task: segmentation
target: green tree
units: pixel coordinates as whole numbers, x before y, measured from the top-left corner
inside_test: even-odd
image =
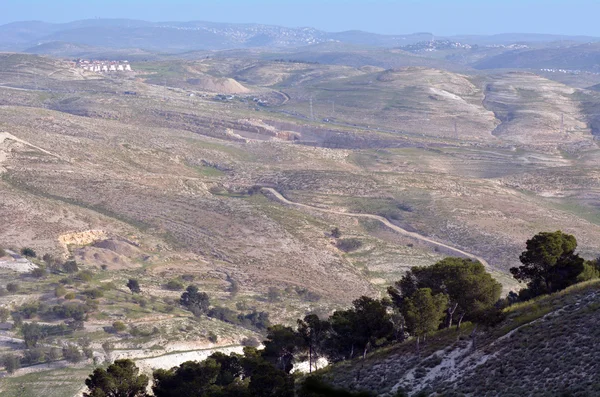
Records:
[[[67,273],[75,273],[79,271],[79,267],[75,260],[69,260],[62,264],[63,271],[64,271]]]
[[[600,272],[597,266],[596,260],[592,261],[587,261],[584,263],[584,267],[581,273],[577,277],[577,282],[590,281],[588,280],[596,279],[600,277]]]
[[[420,340],[430,333],[438,329],[441,320],[448,303],[448,298],[442,294],[433,295],[431,289],[427,288],[420,288],[409,298],[405,299],[405,315],[408,326],[417,339],[417,351],[419,347]]]
[[[2,357],[2,363],[9,374],[13,374],[16,370],[20,368],[21,364],[20,359],[19,357],[13,354],[7,354]]]
[[[430,288],[433,294],[444,294],[448,296],[449,302],[446,312],[445,327],[452,327],[454,313],[458,313],[457,328],[464,318],[494,305],[500,297],[503,286],[491,276],[480,262],[469,259],[453,257],[448,257],[431,266],[425,267],[414,267],[404,275],[402,279],[395,286],[401,289],[401,294],[397,289],[391,288],[388,292],[399,308],[402,309],[402,298],[411,297],[419,288]]]
[[[314,314],[306,315],[303,320],[299,319],[297,321],[297,333],[302,338],[304,346],[308,349],[309,357],[309,373],[312,373],[313,362],[316,369],[317,362],[323,353],[324,342],[328,336],[330,330],[330,326],[329,322],[320,320],[318,316]]]
[[[156,397],[185,397],[206,396],[213,388],[219,376],[221,367],[219,363],[213,359],[209,358],[202,362],[197,362],[189,361],[183,363],[178,367],[168,370],[161,369],[154,371],[153,375],[154,381],[153,392]]]
[[[298,391],[298,396],[301,397],[369,397],[373,395],[367,392],[353,392],[338,388],[333,387],[329,385],[321,379],[315,376],[309,376],[304,381]]]
[[[6,290],[11,293],[16,293],[19,289],[20,287],[18,283],[11,282],[6,285]]]
[[[8,319],[10,316],[10,310],[6,308],[2,307],[0,309],[0,322],[5,323]]]
[[[132,293],[132,294],[141,292],[141,289],[139,283],[137,279],[129,279],[126,286],[129,288]]]
[[[186,291],[182,293],[180,300],[180,304],[185,307],[192,312],[195,316],[199,316],[208,312],[210,306],[210,302],[209,298],[207,294],[203,292],[199,292],[198,287],[191,285],[187,287]]]
[[[64,347],[63,346],[62,352],[64,359],[71,363],[79,363],[83,358],[82,354],[78,347],[74,345],[68,345]]]
[[[375,346],[378,339],[387,337],[392,331],[392,326],[386,305],[382,301],[363,296],[353,302],[354,310],[356,314],[355,319],[356,323],[355,327],[357,332],[358,340],[363,349],[363,359],[369,348]]]
[[[89,392],[83,394],[84,397],[147,397],[146,389],[149,380],[147,376],[139,374],[139,370],[133,361],[128,359],[121,360],[117,360],[106,369],[98,368],[86,379],[85,383],[89,390]]]
[[[304,342],[301,336],[296,333],[291,327],[280,325],[275,325],[268,328],[267,338],[263,343],[265,347],[261,355],[270,362],[277,368],[287,373],[291,372],[296,357],[300,352],[304,350]]]
[[[119,321],[115,321],[114,323],[113,321],[112,328],[117,332],[121,332],[125,331],[127,327],[126,326],[123,322]]]
[[[551,293],[565,288],[577,282],[577,278],[584,270],[584,259],[573,253],[577,247],[577,242],[574,236],[558,231],[554,232],[541,232],[526,242],[526,250],[520,256],[522,266],[510,268],[510,271],[517,280],[526,281],[531,297],[546,293]]]
[[[23,335],[25,346],[29,349],[33,348],[37,346],[38,341],[44,337],[43,333],[42,328],[38,323],[35,322],[31,323],[23,323],[21,327],[21,331]]]

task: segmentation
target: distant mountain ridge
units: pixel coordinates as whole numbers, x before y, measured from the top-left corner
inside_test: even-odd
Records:
[[[331,42],[377,47],[400,47],[431,40],[434,36],[430,33],[423,32],[401,35],[386,35],[354,30],[342,32],[328,32],[309,27],[292,28],[272,25],[221,23],[199,21],[181,22],[153,22],[124,19],[91,19],[58,24],[35,21],[14,22],[0,26],[0,51],[27,51],[39,45],[57,42],[116,49],[137,48],[148,51],[179,52],[202,50],[220,50],[238,48],[289,48]],[[548,42],[560,40],[570,40],[576,42],[600,41],[600,38],[577,36],[531,34],[505,34],[488,36],[464,35],[445,39],[468,44],[509,44],[517,42]]]
[[[382,35],[358,31],[330,33],[309,27],[293,28],[259,24],[235,24],[194,21],[190,22],[150,22],[134,20],[112,19],[93,19],[60,24],[53,24],[32,21],[26,22],[16,22],[0,26],[0,49],[8,50],[23,51],[38,45],[54,42],[68,42],[82,45],[117,48],[141,48],[146,50],[161,51],[215,50],[237,48],[264,47],[285,48],[329,42],[343,42],[373,46],[390,47],[421,41],[426,37],[431,37],[430,33],[422,33],[403,35]]]

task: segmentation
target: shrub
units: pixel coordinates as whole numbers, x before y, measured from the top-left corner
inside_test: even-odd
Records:
[[[38,268],[33,269],[30,273],[31,276],[37,278],[41,278],[46,276],[46,270],[40,267],[36,267]]]
[[[10,316],[10,310],[6,308],[2,307],[1,309],[0,307],[0,322],[6,322]]]
[[[281,297],[281,293],[280,290],[274,287],[270,287],[267,294],[268,301],[273,303],[279,301]]]
[[[74,345],[70,345],[63,347],[62,351],[64,359],[72,363],[77,363],[81,361],[83,357],[81,351]]]
[[[331,234],[332,237],[338,239],[336,238],[340,238],[342,234],[339,228],[337,227],[336,227],[332,229]]]
[[[46,352],[41,348],[32,348],[34,349],[29,349],[24,352],[23,360],[26,364],[31,365],[39,363],[46,361]]]
[[[92,281],[93,279],[93,273],[89,270],[83,270],[78,273],[76,277],[81,281],[84,282],[88,283]]]
[[[33,249],[28,247],[25,247],[21,249],[21,255],[27,257],[36,257],[36,253]]]
[[[67,273],[75,273],[79,270],[79,266],[78,265],[74,260],[71,260],[66,262],[62,264],[63,271],[65,271]]]
[[[75,299],[75,294],[73,292],[69,292],[64,295],[64,299],[69,300]]]
[[[83,295],[91,299],[97,299],[103,297],[103,291],[100,289],[90,289],[83,291]]]
[[[115,321],[114,323],[113,321],[112,327],[117,333],[125,331],[127,327],[126,327],[125,323],[124,323],[120,321]]]
[[[16,293],[19,289],[20,288],[19,284],[11,282],[6,285],[6,290],[11,293]]]
[[[2,257],[7,256],[7,252],[1,247],[0,248],[0,257]]]
[[[21,316],[26,319],[29,319],[35,316],[38,312],[40,306],[39,303],[35,302],[36,303],[31,303],[25,304],[20,307],[18,311]]]
[[[115,284],[112,282],[106,282],[108,283],[104,283],[100,284],[99,288],[104,291],[107,291],[114,290],[117,288]]]
[[[362,246],[362,242],[358,239],[354,238],[347,238],[349,239],[344,239],[338,240],[336,244],[337,248],[345,252],[350,252],[354,251],[358,249]]]
[[[19,357],[13,354],[8,354],[2,357],[2,363],[9,374],[13,374],[16,370],[20,368],[21,365]]]
[[[132,293],[132,294],[141,292],[141,289],[139,283],[137,279],[129,279],[127,284],[126,285],[130,290]]]
[[[166,289],[173,291],[179,291],[184,289],[184,284],[177,280],[170,280],[165,286]]]
[[[218,341],[218,337],[213,331],[209,332],[207,339],[211,342],[213,343],[217,343]]]

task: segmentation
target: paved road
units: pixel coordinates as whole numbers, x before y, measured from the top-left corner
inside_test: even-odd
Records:
[[[367,218],[376,220],[382,223],[389,228],[403,235],[411,237],[446,249],[456,254],[470,258],[478,261],[488,268],[490,267],[487,261],[480,257],[462,250],[434,240],[414,232],[408,231],[398,226],[393,224],[385,218],[380,216],[371,214],[353,213],[344,212],[320,208],[305,204],[293,202],[287,199],[274,189],[267,187],[262,187],[263,191],[267,191],[280,201],[287,204],[333,214],[353,217],[358,218]]]

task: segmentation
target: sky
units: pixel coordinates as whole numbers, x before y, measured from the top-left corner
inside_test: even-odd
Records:
[[[544,33],[600,36],[600,24],[596,23],[600,10],[600,0],[415,0],[195,0],[0,0],[0,24],[28,20],[39,20],[47,22],[67,22],[80,19],[103,18],[126,18],[153,21],[188,21],[192,20],[217,22],[274,24],[291,27],[308,26],[328,31],[360,30],[385,34],[398,34],[420,32],[431,32],[437,35],[518,33]]]

